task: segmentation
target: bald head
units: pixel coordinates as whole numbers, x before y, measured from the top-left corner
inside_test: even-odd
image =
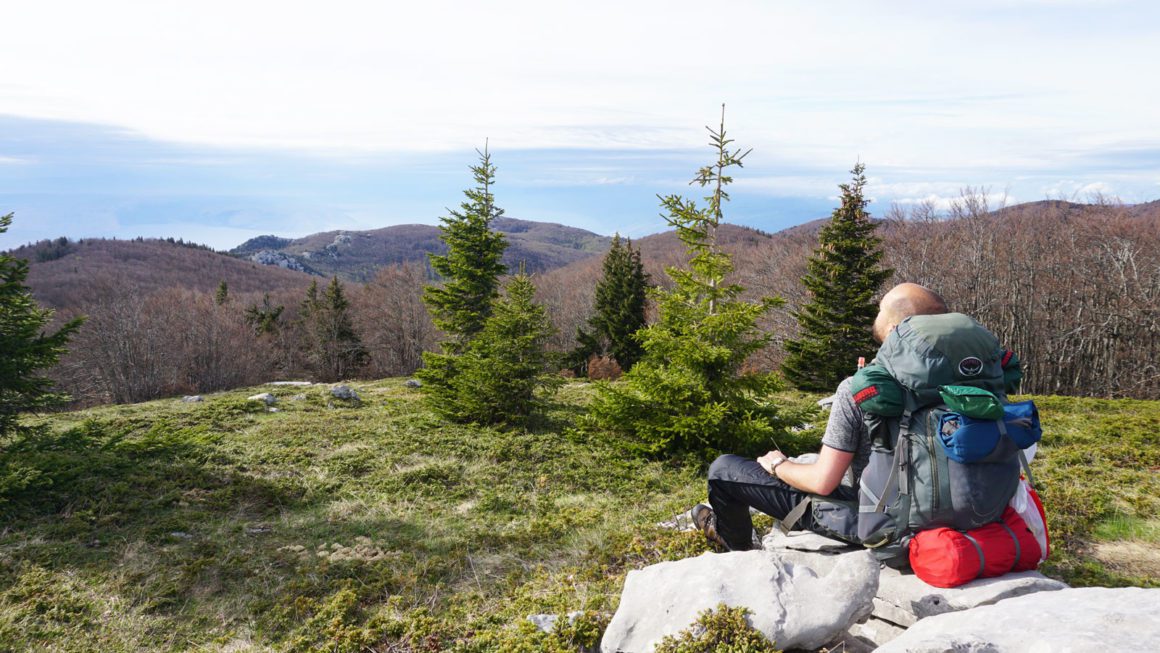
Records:
[[[879,313],[873,326],[873,334],[876,340],[881,343],[891,331],[906,318],[916,315],[931,315],[948,313],[948,308],[941,296],[926,287],[912,283],[902,283],[889,290],[881,300]]]

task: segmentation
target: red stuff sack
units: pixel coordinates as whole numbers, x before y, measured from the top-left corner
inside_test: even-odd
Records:
[[[944,527],[921,531],[914,536],[909,545],[909,558],[912,569],[921,580],[933,586],[947,588],[956,587],[980,577],[995,577],[1010,572],[1036,569],[1042,557],[1042,552],[1035,536],[1015,510],[1009,507],[1003,513],[1001,521],[964,532]]]

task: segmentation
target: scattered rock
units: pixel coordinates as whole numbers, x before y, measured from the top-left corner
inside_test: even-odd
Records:
[[[554,628],[560,616],[553,614],[538,614],[536,615],[529,615],[526,619],[530,622],[539,630],[545,633],[550,633]]]
[[[1088,651],[1145,650],[1160,639],[1160,589],[1126,588],[1070,588],[1007,599],[971,610],[934,616],[923,620],[879,649],[881,653],[902,652],[917,653],[951,651],[1001,653],[1020,651]]]
[[[344,385],[337,385],[331,388],[330,392],[332,396],[338,399],[345,400],[359,401],[360,397],[356,391],[348,386]]]
[[[290,397],[291,402],[292,401],[303,401],[307,399],[307,395],[303,394],[297,394]]]
[[[876,649],[883,643],[891,641],[904,633],[906,629],[888,621],[872,616],[865,621],[852,626],[845,636],[832,644],[842,643],[846,648],[834,645],[826,647],[832,650],[854,653],[862,647],[871,651]]]
[[[800,558],[789,554],[759,550],[718,554],[707,553],[695,558],[656,564],[628,574],[618,610],[606,630],[600,649],[605,653],[641,653],[652,650],[662,638],[688,628],[702,611],[713,609],[720,604],[751,609],[750,623],[780,648],[818,649],[870,614],[878,584],[878,563],[868,550],[833,556],[803,554]],[[830,569],[822,575],[802,562],[811,558],[824,558]]]
[[[192,539],[192,535],[186,532],[179,531],[169,532],[169,536],[176,539],[184,539],[182,540]]]
[[[199,395],[193,395],[189,396],[184,396],[182,400],[185,403],[195,403],[204,401],[203,397]]]
[[[909,627],[921,619],[935,615],[966,610],[1027,594],[1066,589],[1067,585],[1033,571],[1013,573],[998,577],[978,579],[956,588],[937,588],[927,584],[912,574],[903,574],[891,568],[883,568],[881,574],[877,596],[874,602],[874,616],[903,627]]]
[[[278,400],[275,396],[269,393],[261,393],[246,398],[250,401],[259,401],[263,402],[268,406],[273,405]]]
[[[411,378],[404,382],[405,387],[414,389],[419,388],[423,385],[418,379]]]
[[[245,531],[247,534],[254,535],[267,534],[273,531],[272,527],[263,525],[258,525],[254,526],[249,526],[245,527]]]
[[[314,383],[307,381],[276,381],[274,382],[268,382],[267,385],[278,386],[292,386],[296,387],[301,386],[310,386]]]

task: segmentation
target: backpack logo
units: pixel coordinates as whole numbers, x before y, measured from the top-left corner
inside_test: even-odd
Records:
[[[983,361],[976,357],[970,356],[961,360],[958,366],[958,370],[961,375],[967,377],[978,376],[982,371],[984,366]]]

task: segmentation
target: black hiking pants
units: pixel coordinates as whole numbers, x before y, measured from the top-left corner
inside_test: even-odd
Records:
[[[792,487],[769,473],[754,459],[731,454],[727,454],[716,459],[709,468],[708,477],[709,502],[716,516],[718,534],[733,551],[752,549],[753,524],[749,510],[750,507],[780,520],[809,495]],[[806,510],[795,527],[814,531],[814,521],[810,510]],[[857,494],[849,488],[840,486],[831,496],[846,499],[854,498]]]

